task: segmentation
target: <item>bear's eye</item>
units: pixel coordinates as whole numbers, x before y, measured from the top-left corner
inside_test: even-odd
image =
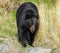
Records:
[[[26,10],[26,17],[25,15],[26,19],[31,19],[34,15],[33,11],[32,10],[28,10],[27,12]]]
[[[30,19],[33,18],[29,15],[26,15],[26,18],[24,19]]]
[[[26,17],[25,19],[28,20],[26,19],[30,19],[30,17]]]

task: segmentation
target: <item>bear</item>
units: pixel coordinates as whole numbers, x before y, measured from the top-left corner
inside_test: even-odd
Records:
[[[26,2],[22,4],[21,4],[17,10],[16,15],[17,28],[18,32],[18,36],[16,37],[18,37],[18,41],[21,42],[22,46],[25,47],[27,46],[27,44],[31,46],[33,46],[32,43],[33,45],[34,37],[35,37],[39,27],[39,17],[38,10],[36,6],[36,5],[31,2]]]

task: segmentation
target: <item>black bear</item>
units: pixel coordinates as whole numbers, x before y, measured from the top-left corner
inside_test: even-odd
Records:
[[[33,45],[34,38],[37,32],[39,24],[39,19],[38,10],[35,4],[34,4],[30,2],[25,2],[27,3],[23,3],[18,9],[16,15],[17,24],[18,32],[18,39],[20,43],[21,41],[22,45],[22,46],[26,47],[27,44],[30,44],[28,45],[33,46],[32,43]]]

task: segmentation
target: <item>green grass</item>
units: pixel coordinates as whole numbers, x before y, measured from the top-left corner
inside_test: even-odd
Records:
[[[35,39],[34,44],[36,46],[42,46],[51,48],[54,47],[59,47],[60,45],[60,20],[59,22],[60,18],[60,4],[59,3],[60,1],[56,2],[54,1],[56,0],[19,0],[19,5],[18,6],[24,2],[32,2],[36,4],[39,10],[40,21],[39,26],[40,24],[39,29],[39,30]],[[0,36],[8,37],[12,37],[16,36],[17,32],[16,19],[16,10],[12,10],[8,13],[5,9],[5,8],[0,7]],[[14,6],[14,5],[13,4],[13,6]],[[54,6],[55,5],[57,6]],[[52,46],[51,47],[51,45],[52,45]],[[29,47],[29,46],[28,45],[28,47]]]
[[[19,3],[26,2],[30,2],[37,3],[38,5],[39,1],[40,0],[36,1],[38,0],[18,0],[21,2]]]
[[[11,12],[7,14],[8,13],[1,15],[0,13],[0,36],[15,36],[17,32],[15,31],[17,31],[16,28],[17,28],[16,25],[16,17],[15,19],[16,15],[15,16],[16,12],[17,11],[11,11]],[[5,13],[5,12],[4,11],[4,13]]]
[[[4,40],[0,40],[0,44],[4,44]]]

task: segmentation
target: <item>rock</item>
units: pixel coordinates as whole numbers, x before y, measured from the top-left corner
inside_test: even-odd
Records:
[[[60,53],[60,48],[56,48],[54,49],[53,49],[51,53]]]
[[[16,43],[17,44],[17,47],[16,48],[14,42],[17,42],[11,38],[2,38],[0,37],[0,53],[22,53],[20,52],[21,50],[19,48],[18,44]],[[2,42],[3,41],[3,42]],[[17,48],[18,47],[18,48]]]
[[[53,49],[48,49],[40,47],[32,47],[34,48],[29,48],[23,53],[51,53],[51,50]]]
[[[37,47],[24,48],[19,44],[18,43],[16,39],[15,37],[15,39],[9,38],[1,38],[0,36],[0,53],[60,53],[60,48],[48,49],[49,48]]]

